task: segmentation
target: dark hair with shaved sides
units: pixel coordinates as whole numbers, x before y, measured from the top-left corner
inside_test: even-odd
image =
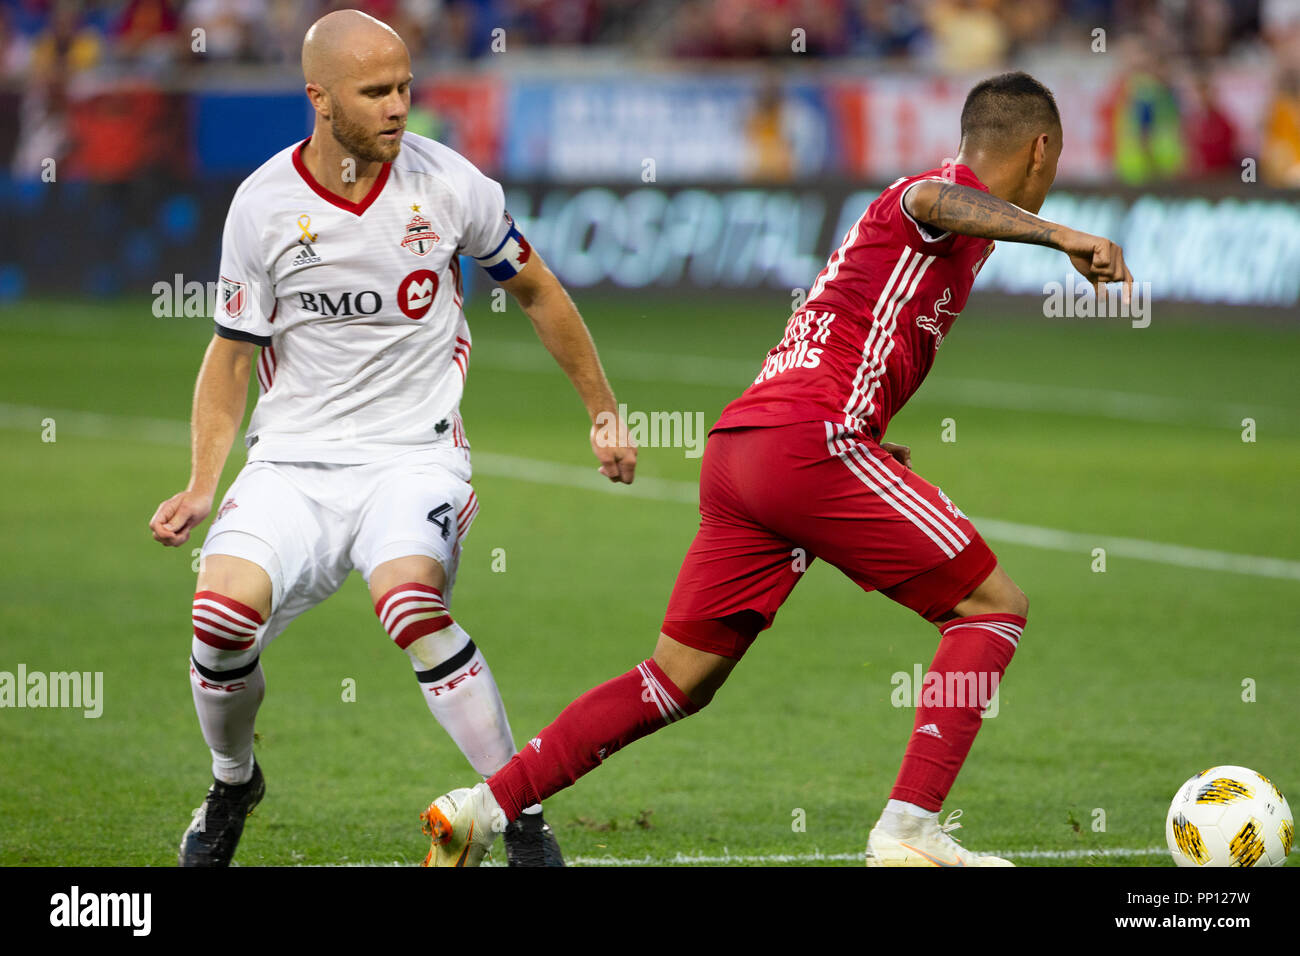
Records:
[[[975,149],[998,151],[1018,148],[1026,141],[1042,133],[1061,128],[1060,116],[1054,96],[1046,86],[1025,72],[1017,71],[1000,74],[978,83],[968,94],[961,115],[961,139]]]

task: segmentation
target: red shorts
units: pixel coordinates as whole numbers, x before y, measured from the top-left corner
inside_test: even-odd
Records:
[[[966,517],[939,489],[899,463],[876,443],[822,421],[779,426],[730,429],[712,432],[703,457],[700,484],[701,526],[686,556],[670,598],[662,631],[683,644],[730,658],[740,658],[761,629],[768,627],[808,566],[818,557],[838,568],[866,591],[878,590],[931,621],[941,617],[972,592],[996,567],[996,557]]]

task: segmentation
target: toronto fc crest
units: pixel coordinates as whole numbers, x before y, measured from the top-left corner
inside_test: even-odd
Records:
[[[416,214],[407,222],[405,234],[401,244],[410,251],[419,256],[425,256],[441,238],[433,230],[430,221],[419,215],[419,208],[417,203],[411,207]]]

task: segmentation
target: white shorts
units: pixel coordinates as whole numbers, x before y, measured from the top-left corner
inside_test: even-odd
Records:
[[[461,449],[433,449],[407,453],[395,458],[367,464],[324,464],[254,461],[242,469],[219,506],[202,549],[201,556],[230,555],[251,561],[266,570],[272,584],[272,611],[257,640],[260,651],[297,616],[325,600],[341,586],[354,567],[368,581],[377,565],[403,556],[422,555],[437,559],[446,573],[444,597],[448,605],[464,538],[477,514],[478,500],[471,485],[468,455]]]

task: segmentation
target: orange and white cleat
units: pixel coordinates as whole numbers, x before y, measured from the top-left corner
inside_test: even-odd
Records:
[[[941,825],[936,818],[913,817],[903,814],[891,814],[892,832],[887,832],[880,822],[870,832],[866,849],[865,864],[871,867],[1013,867],[1013,863],[997,856],[972,852],[963,847],[949,834],[962,826],[956,820],[961,816],[962,810],[954,810]]]
[[[435,799],[421,815],[424,833],[432,838],[432,846],[422,865],[426,867],[456,867],[479,866],[497,836],[505,829],[505,817],[485,782],[471,788],[459,788]]]

